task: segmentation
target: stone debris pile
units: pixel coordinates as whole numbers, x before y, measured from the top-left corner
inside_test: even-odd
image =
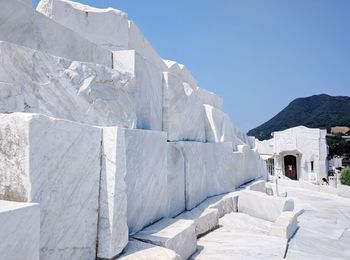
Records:
[[[36,10],[31,9],[30,1],[18,0],[0,0],[0,200],[0,223],[8,225],[9,232],[0,232],[1,244],[0,256],[8,255],[12,252],[30,259],[66,259],[111,259],[119,255],[122,259],[140,259],[158,255],[170,259],[186,259],[195,252],[197,244],[196,237],[213,228],[229,206],[232,212],[234,197],[230,196],[215,201],[208,211],[187,213],[216,196],[232,192],[242,184],[267,175],[265,164],[256,151],[254,139],[235,128],[230,119],[222,110],[223,102],[219,96],[199,87],[197,81],[185,66],[174,61],[162,59],[137,27],[124,12],[110,8],[100,9],[65,0],[41,0]],[[18,242],[25,237],[31,240],[31,244]]]

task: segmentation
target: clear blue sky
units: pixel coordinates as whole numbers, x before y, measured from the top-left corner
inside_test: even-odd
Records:
[[[236,126],[246,131],[268,120],[295,98],[323,93],[350,96],[350,0],[175,0],[171,1],[155,0],[78,0],[83,3],[98,7],[114,7],[128,13],[130,19],[134,20],[162,57],[175,60],[186,65],[198,80],[200,86],[221,95],[224,99],[224,111],[228,113]]]

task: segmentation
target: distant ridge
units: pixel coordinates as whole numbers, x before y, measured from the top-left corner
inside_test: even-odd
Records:
[[[271,133],[275,131],[280,131],[289,128],[301,125],[313,128],[324,128],[329,129],[334,126],[350,126],[350,97],[346,96],[332,96],[325,94],[320,94],[302,98],[298,98],[294,100],[285,108],[275,116],[263,124],[249,131],[247,135],[254,136],[261,140],[263,140],[271,138]]]

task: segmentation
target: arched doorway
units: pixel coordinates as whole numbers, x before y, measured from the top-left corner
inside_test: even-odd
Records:
[[[285,176],[293,180],[297,180],[297,168],[296,157],[292,155],[288,155],[284,157],[284,164],[285,172]]]

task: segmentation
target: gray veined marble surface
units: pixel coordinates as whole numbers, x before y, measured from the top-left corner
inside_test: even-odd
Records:
[[[44,259],[95,259],[96,253],[96,248],[100,167],[101,137],[101,129],[68,121],[59,120],[36,114],[13,113],[13,114],[0,114],[0,165],[2,170],[0,174],[0,199],[40,203],[40,257]]]
[[[4,113],[15,112],[24,112],[37,113],[87,124],[107,126],[111,125],[132,128],[136,127],[137,118],[134,104],[129,94],[129,90],[133,88],[134,78],[129,74],[119,72],[101,65],[68,60],[50,55],[31,49],[5,42],[0,42],[0,52],[1,56],[0,65],[0,112]]]

